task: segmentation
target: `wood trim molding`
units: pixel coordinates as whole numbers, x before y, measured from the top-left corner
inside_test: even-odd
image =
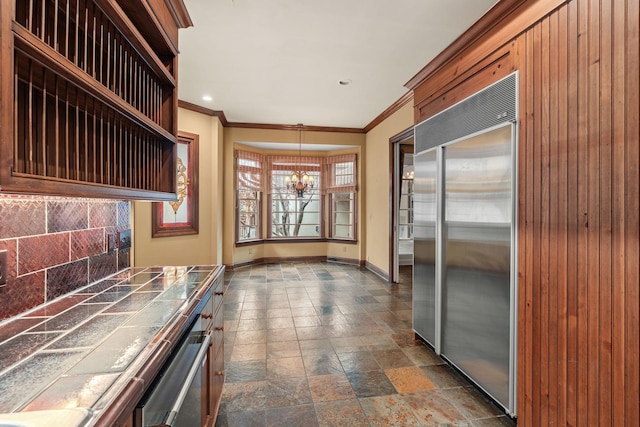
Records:
[[[316,263],[321,262],[329,262],[353,265],[363,268],[364,266],[364,261],[355,259],[327,256],[308,256],[304,257],[268,257],[255,259],[232,264],[226,264],[225,266],[226,270],[231,271],[241,268],[257,265],[277,264],[281,263],[300,262]]]
[[[395,162],[395,145],[404,142],[414,138],[414,127],[411,126],[389,138],[389,225],[389,272],[388,274],[390,283],[395,280],[396,263],[395,242],[397,232],[395,228],[397,212],[395,208],[395,201],[398,184],[394,166]]]
[[[162,209],[170,208],[167,202],[159,202],[153,203],[152,210],[152,238],[169,237],[199,234],[199,135],[186,132],[178,131],[178,144],[187,144],[189,170],[187,174],[186,185],[185,190],[188,195],[185,204],[188,214],[188,221],[184,224],[164,224],[162,218]],[[176,154],[176,163],[178,158]],[[179,190],[177,195],[180,195]]]
[[[413,100],[413,91],[411,90],[407,92],[399,99],[390,106],[367,125],[365,126],[364,131],[366,134],[382,122],[388,118],[409,102]]]
[[[229,122],[227,127],[256,129],[279,130],[293,130],[297,131],[299,129],[298,125],[278,124],[243,123],[239,122]],[[303,125],[301,128],[302,131],[329,132],[350,133],[365,133],[365,129],[355,128],[334,127],[320,126],[311,126]]]
[[[220,121],[223,126],[227,126],[228,122],[225,116],[223,111],[218,110],[214,110],[194,104],[182,100],[178,100],[178,107],[192,111],[202,114],[207,115],[214,117],[218,117]]]
[[[199,113],[219,118],[223,127],[245,128],[254,129],[277,130],[293,130],[297,131],[300,129],[297,124],[273,124],[255,123],[229,122],[226,118],[224,112],[220,110],[213,110],[182,100],[178,100],[178,107]],[[316,126],[303,125],[301,128],[302,131],[327,132],[352,133],[366,133],[365,129],[355,128]]]
[[[368,261],[366,261],[365,264],[365,268],[378,276],[384,280],[388,282],[390,282],[390,278],[389,273],[382,270],[378,267],[372,264]]]
[[[412,91],[431,75],[437,71],[458,55],[465,49],[505,19],[527,0],[501,0],[493,7],[465,32],[440,53],[404,85]]]
[[[352,265],[360,267],[360,268],[364,268],[365,264],[365,260],[360,260],[348,258],[329,256],[327,256],[326,259],[327,262]]]
[[[179,28],[187,28],[193,26],[194,24],[189,14],[185,4],[183,0],[173,0],[166,2],[169,10]]]

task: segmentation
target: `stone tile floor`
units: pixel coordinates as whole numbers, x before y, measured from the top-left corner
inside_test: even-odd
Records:
[[[227,289],[224,302],[226,379],[217,427],[256,426],[302,427],[325,426],[353,427],[358,426],[514,426],[512,420],[447,365],[427,345],[415,340],[411,327],[411,268],[402,270],[400,284],[389,284],[371,272],[352,266],[329,263],[289,263],[242,268],[226,274]]]

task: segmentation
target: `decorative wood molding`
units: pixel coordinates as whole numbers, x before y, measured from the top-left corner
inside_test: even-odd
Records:
[[[505,19],[527,0],[501,0],[466,31],[431,61],[404,85],[408,89],[413,90],[431,75],[436,72],[450,61]]]
[[[302,131],[326,132],[353,133],[366,133],[370,131],[409,102],[413,100],[413,92],[408,90],[404,95],[385,110],[364,128],[331,127],[327,126],[316,126],[302,125]],[[223,111],[214,110],[184,101],[178,100],[179,107],[203,114],[218,117],[224,127],[275,130],[293,130],[297,131],[299,129],[297,124],[275,124],[255,123],[233,122],[227,121]]]
[[[394,173],[395,151],[395,145],[406,141],[414,137],[414,127],[410,125],[410,127],[396,134],[389,139],[389,219],[390,217],[389,226],[389,281],[395,280],[394,273],[396,270],[396,256],[395,249],[396,231],[395,226],[397,213],[394,202],[398,185],[398,180]]]
[[[262,129],[275,130],[297,130],[299,129],[298,125],[278,124],[267,124],[251,123],[229,122],[227,126],[238,128]],[[327,132],[352,133],[365,133],[365,129],[355,128],[332,127],[322,126],[309,126],[303,125],[301,128],[302,131]]]
[[[298,132],[299,128],[297,124],[269,124],[253,123],[231,122],[227,121],[223,111],[214,110],[184,101],[180,100],[179,99],[178,104],[179,107],[206,115],[218,117],[224,127],[247,128],[254,129],[277,130],[294,130]],[[352,133],[366,133],[365,129],[355,128],[334,127],[322,126],[313,126],[303,125],[301,128],[302,131],[327,132]]]
[[[173,0],[166,3],[177,25],[181,28],[187,28],[193,26],[194,24],[183,1],[184,0]]]
[[[178,100],[178,107],[192,111],[202,114],[211,116],[218,117],[221,123],[225,127],[229,125],[229,124],[225,116],[223,111],[218,110],[214,110],[181,100]]]
[[[369,124],[365,126],[364,131],[366,134],[382,122],[388,118],[413,99],[413,91],[411,90],[407,92],[399,99],[390,106],[373,120]]]
[[[188,172],[185,174],[177,170],[173,173],[178,173],[176,179],[177,191],[176,196],[179,198],[175,201],[166,201],[154,203],[152,209],[152,238],[181,236],[186,235],[198,234],[199,224],[199,135],[180,131],[178,134],[178,144],[185,144],[187,152],[187,165],[182,169]],[[165,223],[163,220],[163,209],[173,209],[177,210],[183,207],[187,211],[187,220],[183,223]],[[176,162],[181,158],[176,154]],[[179,162],[177,166],[182,165]],[[173,207],[172,204],[178,204]]]

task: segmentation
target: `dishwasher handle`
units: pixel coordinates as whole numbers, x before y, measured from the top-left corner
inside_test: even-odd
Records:
[[[192,384],[206,355],[211,342],[211,334],[207,333],[204,337],[201,347],[187,376],[184,384],[174,402],[171,409],[165,418],[165,421],[161,424],[152,427],[173,427],[183,403]]]

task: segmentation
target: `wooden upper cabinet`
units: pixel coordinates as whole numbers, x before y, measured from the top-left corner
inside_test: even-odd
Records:
[[[175,191],[175,147],[177,131],[177,29],[192,25],[182,0],[0,0],[0,47],[2,57],[0,75],[0,191],[78,196],[157,200],[173,198]]]

